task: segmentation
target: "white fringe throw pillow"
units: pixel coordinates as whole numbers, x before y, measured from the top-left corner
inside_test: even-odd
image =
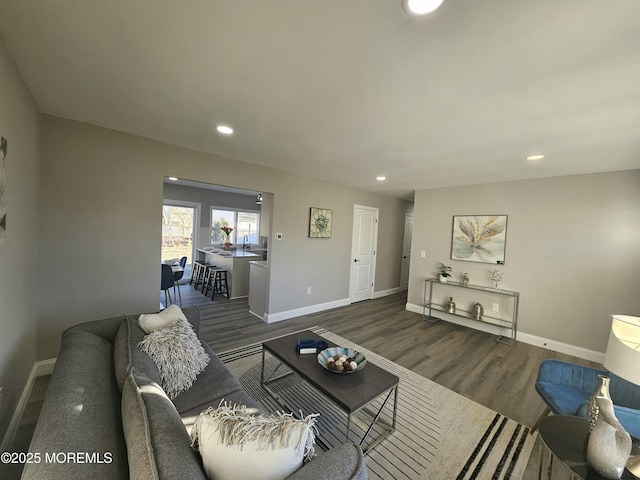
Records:
[[[159,370],[163,388],[169,398],[174,399],[180,393],[189,389],[195,381],[198,375],[207,365],[210,359],[188,321],[180,319],[175,321],[160,329],[154,331],[146,336],[139,342],[138,347],[152,358]]]
[[[315,441],[315,425],[317,414],[310,415],[302,419],[296,419],[292,415],[276,412],[270,415],[254,415],[244,406],[229,406],[225,404],[216,408],[210,407],[198,416],[191,432],[192,447],[201,454],[205,471],[209,479],[224,480],[250,479],[255,480],[279,480],[287,478],[302,466],[304,461],[315,457],[314,445]]]

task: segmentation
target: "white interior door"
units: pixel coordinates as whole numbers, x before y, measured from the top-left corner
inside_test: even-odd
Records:
[[[352,303],[373,298],[375,273],[377,240],[378,209],[376,208],[355,205],[354,210],[354,215],[352,241],[351,276],[350,283],[350,301]]]
[[[413,214],[405,214],[402,261],[401,268],[401,290],[408,290],[410,264],[411,258],[411,244],[413,225]]]

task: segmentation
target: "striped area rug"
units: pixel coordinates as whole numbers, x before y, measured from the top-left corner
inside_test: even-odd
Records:
[[[528,428],[439,385],[407,369],[322,328],[316,327],[312,330],[335,344],[355,349],[363,353],[369,361],[398,376],[400,380],[396,431],[379,443],[365,458],[370,479],[396,479],[471,480],[475,479],[516,480],[522,478],[536,435],[530,435]],[[322,449],[345,443],[346,415],[318,392],[293,374],[270,385],[277,392],[286,409],[300,414],[321,413],[317,423],[319,444]],[[238,378],[250,395],[261,403],[268,412],[283,409],[260,385],[262,344],[254,344],[219,354],[220,358]],[[350,440],[357,443],[370,423],[365,415],[352,417],[352,435]],[[389,424],[392,416],[392,402],[388,403],[379,418]],[[279,367],[277,362],[267,354],[266,371],[270,372]],[[371,410],[378,411],[384,398],[372,402]],[[374,427],[373,436],[381,432],[378,427]],[[278,374],[285,372],[280,365]]]

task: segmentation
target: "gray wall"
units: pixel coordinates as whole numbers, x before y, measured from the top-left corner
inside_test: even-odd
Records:
[[[273,193],[272,232],[282,232],[283,241],[270,241],[271,280],[269,299],[269,313],[284,312],[348,298],[353,205],[357,203],[380,208],[380,216],[376,292],[399,287],[403,221],[407,201],[295,176],[283,172],[190,150],[102,128],[49,116],[42,116],[42,186],[41,190],[40,281],[43,286],[38,303],[38,358],[56,357],[61,331],[78,322],[127,313],[157,310],[159,302],[160,217],[163,195],[163,177],[170,176]],[[307,239],[309,210],[311,206],[334,209],[334,237],[327,240]],[[306,286],[312,286],[313,295],[306,295]]]
[[[201,204],[201,209],[200,228],[210,228],[211,218],[210,211],[212,206],[217,207],[225,207],[243,209],[250,211],[260,210],[260,206],[255,203],[256,199],[256,195],[247,195],[238,193],[213,190],[180,185],[169,183],[164,183],[164,199],[185,201],[199,203]]]
[[[0,251],[0,385],[3,389],[0,410],[0,439],[3,437],[36,358],[36,305],[38,280],[36,274],[37,261],[39,156],[40,115],[36,106],[0,39],[0,135],[8,139],[8,155],[6,161],[6,182],[7,226],[5,247]]]
[[[640,213],[640,170],[553,178],[421,191],[416,192],[411,271],[408,297],[409,309],[422,304],[424,279],[435,275],[437,262],[443,262],[453,267],[456,281],[465,272],[470,273],[471,283],[489,286],[488,270],[499,269],[505,274],[499,287],[521,292],[520,330],[530,343],[559,343],[573,345],[588,351],[605,352],[612,313],[640,315]],[[505,266],[500,266],[450,260],[452,215],[508,214],[508,224]],[[426,251],[426,258],[420,258],[420,250]]]

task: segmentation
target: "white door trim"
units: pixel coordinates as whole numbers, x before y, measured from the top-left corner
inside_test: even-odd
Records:
[[[412,233],[414,217],[413,213],[405,213],[402,254],[401,265],[400,291],[408,290],[409,272],[411,259]]]

